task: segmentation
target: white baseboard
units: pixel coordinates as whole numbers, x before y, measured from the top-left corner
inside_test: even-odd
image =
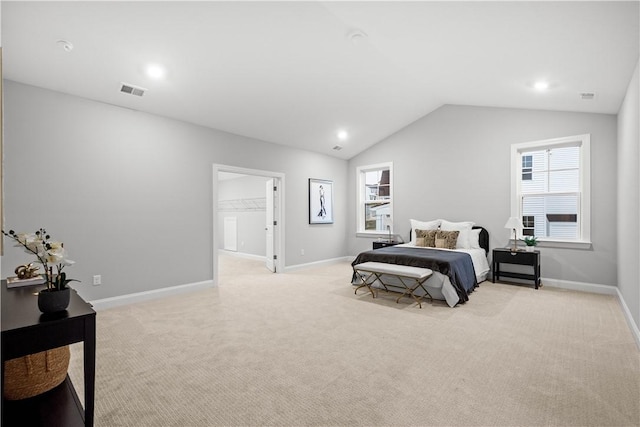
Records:
[[[634,338],[637,346],[640,351],[640,330],[635,322],[631,313],[623,297],[618,288],[616,288],[618,299],[623,311],[626,320]]]
[[[208,280],[206,281],[198,282],[141,292],[90,301],[90,303],[96,311],[146,301],[162,298],[170,296],[194,291],[213,287],[214,285],[212,280]]]
[[[592,293],[611,295],[617,295],[617,287],[613,286],[581,282],[577,282],[557,279],[545,278],[543,276],[540,280],[543,285],[546,286],[570,290],[580,291]]]
[[[329,259],[307,263],[288,266],[283,269],[285,273],[308,268],[313,267],[317,267],[325,265],[329,265],[341,262],[348,261],[353,261],[354,258],[347,256],[341,257]]]
[[[264,256],[257,255],[239,252],[231,251],[220,249],[219,252],[223,253],[226,255],[242,258],[255,260],[262,261],[266,261],[266,257]]]

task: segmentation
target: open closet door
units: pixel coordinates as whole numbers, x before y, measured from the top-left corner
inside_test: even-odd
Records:
[[[266,237],[266,266],[271,272],[275,272],[274,247],[274,179],[270,179],[266,181],[266,223],[265,227]]]

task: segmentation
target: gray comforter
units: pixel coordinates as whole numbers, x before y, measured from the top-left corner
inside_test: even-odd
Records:
[[[369,261],[428,268],[448,276],[459,297],[459,302],[463,303],[469,300],[469,294],[478,286],[475,272],[471,256],[466,253],[434,249],[403,247],[392,246],[360,253],[352,263],[352,266]]]

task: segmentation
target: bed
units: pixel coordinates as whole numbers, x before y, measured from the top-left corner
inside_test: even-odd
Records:
[[[412,220],[411,236],[410,243],[391,246],[360,253],[352,263],[352,267],[365,262],[379,262],[409,266],[427,268],[433,270],[433,274],[424,284],[428,293],[433,299],[444,300],[451,307],[464,303],[469,300],[469,296],[479,284],[487,278],[490,269],[487,258],[489,247],[489,236],[487,230],[470,222],[458,223],[453,223],[443,220],[424,222]],[[440,230],[441,227],[448,229],[466,229],[459,234],[455,249],[438,248],[420,245],[417,236],[421,229]],[[384,282],[393,286],[394,282],[398,284],[397,290],[402,292],[402,287],[393,276],[383,276]],[[351,283],[359,286],[362,282],[354,270]],[[380,289],[384,288],[380,283],[374,283],[372,287]]]

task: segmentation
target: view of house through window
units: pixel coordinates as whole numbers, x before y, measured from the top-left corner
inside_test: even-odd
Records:
[[[391,164],[384,164],[360,167],[358,168],[359,186],[358,232],[371,233],[384,233],[392,231],[392,197]]]
[[[585,151],[589,149],[589,135],[517,145],[514,162],[522,166],[514,174],[518,178],[516,196],[518,212],[523,224],[522,235],[562,241],[581,241],[588,237],[588,229],[583,222],[588,216],[588,197],[585,201],[585,184],[588,184],[588,167],[584,167]]]
[[[532,168],[533,156],[529,155],[522,155],[522,180],[531,180],[532,178]]]

